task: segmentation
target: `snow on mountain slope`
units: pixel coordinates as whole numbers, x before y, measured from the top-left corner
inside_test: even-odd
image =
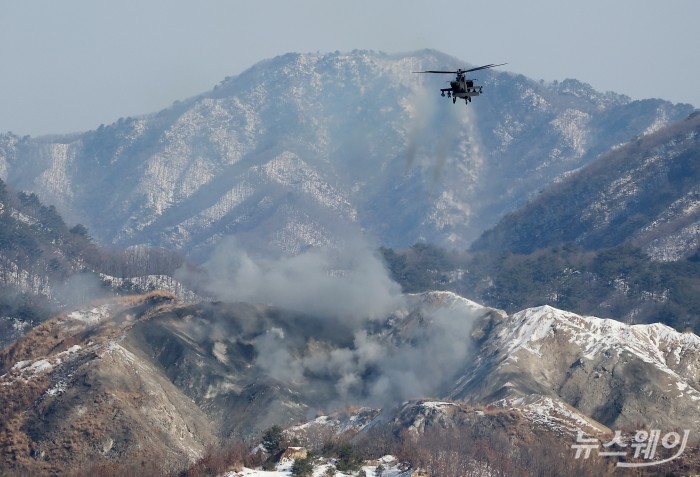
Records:
[[[375,476],[377,467],[382,466],[383,471],[381,475],[384,477],[409,477],[413,475],[413,469],[401,464],[395,457],[388,455],[369,465],[360,466],[367,476]],[[293,475],[292,470],[293,460],[282,460],[276,467],[275,471],[268,471],[244,468],[243,470],[230,472],[220,477],[289,477]],[[314,465],[313,477],[322,477],[327,475],[328,469],[334,468],[332,460],[320,459],[327,462],[319,462],[318,465]],[[346,476],[357,475],[354,473],[347,473],[336,471],[334,476]]]
[[[177,466],[183,466],[203,456],[206,448],[216,442],[211,423],[201,410],[147,358],[124,343],[124,332],[141,319],[147,319],[150,313],[171,305],[173,297],[153,293],[141,304],[132,299],[120,299],[64,314],[36,327],[13,346],[0,352],[0,400],[8,404],[0,410],[3,432],[0,449],[5,458],[1,468],[3,473],[31,468],[40,474],[50,474],[58,468],[70,474],[85,468],[99,459],[141,460],[155,454]]]
[[[672,368],[683,366],[684,375],[689,379],[696,381],[700,379],[700,356],[696,356],[700,349],[700,337],[691,333],[681,333],[663,324],[628,325],[615,320],[583,316],[546,306],[516,312],[511,318],[512,329],[503,329],[497,338],[510,356],[515,355],[519,349],[524,349],[537,356],[542,357],[541,347],[547,343],[547,338],[562,332],[567,334],[568,341],[577,346],[577,350],[584,359],[592,360],[601,354],[614,350],[618,357],[625,352],[633,354],[643,361],[672,372]]]
[[[587,416],[577,409],[558,398],[543,396],[532,395],[525,397],[507,398],[494,402],[493,406],[505,409],[517,410],[523,414],[527,420],[540,429],[546,430],[556,435],[563,435],[569,437],[575,436],[581,432],[591,435],[598,435],[610,433],[609,429],[593,419]]]
[[[672,261],[684,259],[694,254],[700,241],[700,172],[698,159],[700,152],[700,114],[693,113],[683,120],[657,128],[602,155],[596,160],[569,174],[559,182],[546,188],[526,206],[506,217],[474,243],[473,249],[500,251],[504,249],[524,253],[573,241],[588,249],[598,249],[630,242],[641,248],[656,261]]]
[[[236,235],[247,247],[294,254],[310,246],[336,245],[352,231],[363,230],[386,246],[399,247],[423,241],[465,246],[506,212],[522,204],[541,187],[591,161],[597,155],[642,133],[687,116],[693,108],[657,100],[633,101],[621,95],[600,94],[575,79],[553,84],[538,83],[500,69],[480,72],[485,94],[468,107],[450,104],[436,93],[443,79],[410,74],[418,69],[464,67],[466,62],[429,50],[403,55],[389,55],[366,51],[326,54],[289,54],[264,61],[238,76],[227,78],[209,92],[183,101],[151,116],[124,119],[82,134],[61,137],[23,138],[0,135],[0,177],[16,187],[37,192],[44,202],[55,204],[65,219],[86,224],[93,235],[103,243],[119,245],[148,244],[179,248],[189,253],[203,253],[224,235]]]
[[[629,325],[613,320],[582,316],[545,306],[521,311],[501,320],[494,315],[475,332],[487,333],[481,345],[482,349],[473,367],[459,379],[449,396],[474,401],[486,401],[535,395],[560,399],[608,427],[629,427],[641,422],[675,428],[686,426],[700,429],[700,416],[697,411],[700,398],[700,337],[690,333],[680,333],[662,324]]]
[[[138,458],[151,452],[182,465],[202,455],[207,444],[219,435],[255,438],[274,423],[286,426],[292,436],[319,448],[327,437],[354,438],[384,425],[394,435],[422,438],[434,431],[493,432],[497,428],[525,445],[542,436],[567,445],[580,430],[595,436],[639,428],[700,431],[700,337],[658,325],[629,325],[605,319],[579,315],[544,306],[508,315],[446,291],[404,296],[384,318],[348,320],[257,304],[216,302],[180,303],[171,295],[160,293],[114,299],[61,314],[34,328],[0,354],[0,399],[9,405],[0,410],[0,421],[6,424],[0,450],[13,458],[0,465],[2,471],[18,468],[42,470],[127,455]],[[356,407],[370,402],[384,408]],[[309,422],[309,415],[324,415]]]

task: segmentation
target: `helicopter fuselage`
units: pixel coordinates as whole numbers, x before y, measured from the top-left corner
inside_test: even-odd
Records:
[[[414,73],[450,74],[456,74],[455,80],[449,82],[451,88],[441,88],[441,96],[451,97],[454,104],[458,98],[464,99],[467,104],[470,102],[472,97],[482,94],[482,86],[475,84],[473,80],[466,77],[465,74],[470,72],[487,69],[504,65],[505,64],[490,64],[463,70],[461,68],[455,71],[434,70],[416,71]]]
[[[453,98],[453,102],[455,102],[457,98],[465,99],[465,103],[471,101],[471,97],[477,96],[482,93],[482,85],[476,85],[473,80],[463,78],[459,78],[453,81],[450,81],[450,88],[445,88],[441,89],[441,95],[444,96],[447,92],[447,96]]]

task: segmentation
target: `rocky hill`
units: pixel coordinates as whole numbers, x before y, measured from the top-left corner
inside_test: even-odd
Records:
[[[535,395],[540,395],[562,400],[587,415],[611,428],[629,428],[646,421],[650,427],[679,428],[698,425],[697,404],[700,399],[700,337],[691,333],[680,333],[664,325],[627,325],[614,320],[586,317],[544,306],[516,313],[503,320],[483,323],[486,336],[480,347],[482,353],[469,373],[463,376],[449,395],[454,398],[489,402]]]
[[[15,345],[3,351],[0,359],[2,371],[2,401],[7,404],[2,411],[2,437],[3,473],[27,468],[45,475],[58,471],[70,474],[88,466],[97,458],[117,459],[123,462],[160,461],[159,467],[170,465],[175,469],[202,455],[206,446],[215,443],[212,423],[147,357],[122,345],[122,334],[130,322],[147,319],[167,307],[170,299],[155,295],[138,302],[130,301],[112,302],[66,314],[36,327]]]
[[[614,429],[632,433],[641,425],[671,431],[688,429],[693,437],[700,429],[697,402],[700,398],[700,337],[658,325],[633,326],[544,307],[507,315],[445,292],[403,296],[403,303],[383,319],[358,319],[340,326],[337,318],[304,314],[261,305],[210,303],[185,305],[162,293],[115,299],[63,314],[37,327],[0,354],[0,397],[7,404],[0,412],[3,472],[62,470],[66,472],[89,463],[157,462],[161,472],[176,470],[203,456],[208,445],[218,438],[240,436],[256,437],[273,423],[288,426],[307,422],[310,414],[361,404],[378,409],[354,415],[351,425],[327,418],[316,420],[316,428],[329,424],[357,436],[380,436],[384,426],[394,429],[386,436],[413,435],[415,442],[437,438],[439,430],[491,429],[495,442],[517,449],[535,441],[558,442],[557,452],[570,452],[579,431],[606,439]]]
[[[295,254],[309,246],[335,245],[360,228],[388,247],[407,246],[420,240],[463,248],[506,213],[525,203],[533,194],[561,176],[579,168],[610,149],[684,118],[693,111],[691,105],[676,105],[657,99],[633,101],[622,95],[598,92],[574,79],[548,84],[498,69],[479,72],[486,93],[469,106],[451,104],[436,93],[443,79],[410,74],[414,70],[464,67],[466,62],[431,50],[402,55],[389,55],[366,51],[326,54],[289,54],[261,62],[239,76],[227,78],[212,90],[149,116],[123,119],[82,134],[58,137],[0,136],[0,178],[17,188],[36,193],[42,201],[53,204],[68,221],[84,223],[100,243],[121,246],[147,244],[179,249],[199,256],[223,235],[235,235],[248,248]]]

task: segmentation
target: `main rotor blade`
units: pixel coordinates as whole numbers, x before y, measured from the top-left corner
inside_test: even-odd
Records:
[[[415,71],[411,73],[430,73],[449,74],[457,74],[457,71],[443,71],[430,70],[426,71]]]
[[[449,74],[461,74],[469,72],[501,66],[508,64],[504,63],[502,64],[490,64],[482,66],[464,70],[450,71],[435,70],[419,71],[415,71],[411,73],[426,73]]]
[[[508,63],[503,63],[505,64],[491,64],[473,68],[465,70],[462,71],[462,73],[470,72],[479,70],[491,68],[499,66],[502,66]]]

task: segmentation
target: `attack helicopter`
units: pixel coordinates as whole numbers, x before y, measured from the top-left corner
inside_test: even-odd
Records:
[[[506,63],[502,64],[491,64],[464,70],[460,69],[453,71],[446,71],[432,70],[412,72],[421,74],[425,73],[444,74],[456,74],[456,79],[450,82],[450,87],[441,89],[441,96],[451,98],[455,104],[458,97],[464,99],[466,104],[470,103],[472,97],[481,95],[483,86],[475,84],[474,80],[466,77],[465,74],[471,72],[505,65]]]

